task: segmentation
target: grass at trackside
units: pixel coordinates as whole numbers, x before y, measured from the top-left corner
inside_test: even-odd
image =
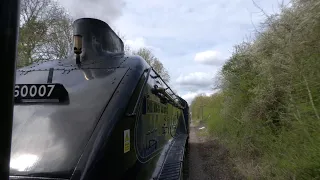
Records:
[[[206,129],[201,130],[197,130],[197,135],[200,137],[218,138],[220,142],[228,148],[235,163],[238,170],[249,179],[310,179],[318,177],[320,168],[320,132],[312,129],[320,129],[320,122],[314,122],[309,126],[313,128],[308,130],[303,126],[297,122],[293,123],[290,128],[286,127],[283,127],[276,132],[271,128],[267,126],[262,122],[238,122],[238,120],[229,119],[229,121],[223,119],[218,114],[206,120]],[[204,114],[211,113],[211,108],[209,107],[205,110]]]
[[[200,124],[200,120],[192,120],[191,124],[195,127],[196,127]]]
[[[200,130],[201,129],[197,130],[197,135],[200,137],[208,137],[209,134],[208,133],[207,129],[202,129]]]

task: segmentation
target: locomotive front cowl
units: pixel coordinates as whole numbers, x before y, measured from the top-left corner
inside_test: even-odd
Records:
[[[73,55],[66,59],[40,62],[31,65],[17,70],[16,74],[15,97],[10,167],[10,179],[43,179],[69,179],[73,180],[84,179],[161,179],[173,173],[176,179],[180,179],[182,163],[187,135],[189,121],[187,103],[176,95],[155,70],[140,56],[130,56],[124,55],[124,46],[122,41],[110,27],[107,23],[97,19],[83,18],[75,21],[73,25]]]
[[[81,158],[96,127],[107,105],[129,68],[117,68],[123,58],[123,44],[121,40],[105,22],[95,19],[87,18],[83,18],[75,21],[73,25],[74,37],[74,54],[80,56],[77,65],[75,56],[60,60],[38,62],[29,66],[16,70],[15,101],[13,122],[10,173],[11,179],[23,176],[41,177],[66,179],[71,177]],[[69,101],[59,101],[63,97]],[[63,94],[60,92],[67,92]]]
[[[111,54],[124,53],[124,46],[122,41],[114,32],[107,23],[97,19],[87,18],[82,18],[75,21],[73,25],[74,43],[74,53],[80,56],[80,62],[88,60],[93,60],[101,56],[107,56]]]

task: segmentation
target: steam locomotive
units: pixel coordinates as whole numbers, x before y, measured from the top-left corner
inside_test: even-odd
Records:
[[[39,62],[17,70],[16,75],[11,155],[10,166],[10,179],[74,180],[83,179],[136,179],[140,180],[149,179],[183,179],[186,167],[186,159],[189,129],[189,110],[188,103],[182,98],[176,95],[173,91],[155,70],[140,56],[125,55],[123,42],[109,26],[108,24],[98,19],[88,18],[81,18],[73,22],[74,43],[74,52],[69,58],[60,60]]]

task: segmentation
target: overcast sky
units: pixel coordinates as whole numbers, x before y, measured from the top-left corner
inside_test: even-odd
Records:
[[[101,19],[109,24],[117,31],[121,32],[125,37],[124,42],[129,45],[134,49],[141,47],[149,47],[160,60],[168,70],[171,77],[170,85],[183,97],[190,102],[199,93],[211,94],[215,76],[225,62],[232,54],[233,46],[250,37],[254,31],[265,18],[264,14],[254,5],[253,0],[142,0],[60,0],[60,2],[71,14],[74,18],[87,17],[92,17]],[[262,8],[268,14],[273,14],[279,11],[279,3],[283,0],[254,0],[256,4]],[[284,0],[287,4],[290,0]]]

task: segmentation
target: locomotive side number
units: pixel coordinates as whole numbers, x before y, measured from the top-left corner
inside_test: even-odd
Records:
[[[23,97],[21,98],[28,97],[32,97],[30,98],[37,97],[50,97],[55,86],[54,84],[49,84],[45,85],[38,85],[40,86],[34,85],[29,86],[27,85],[21,85],[23,86],[16,85],[15,88],[15,97]]]
[[[57,84],[16,84],[15,86],[14,95],[15,103],[25,103],[29,102],[34,103],[38,103],[53,102],[64,103],[64,104],[69,102],[69,96],[67,91],[62,84],[55,83]]]

